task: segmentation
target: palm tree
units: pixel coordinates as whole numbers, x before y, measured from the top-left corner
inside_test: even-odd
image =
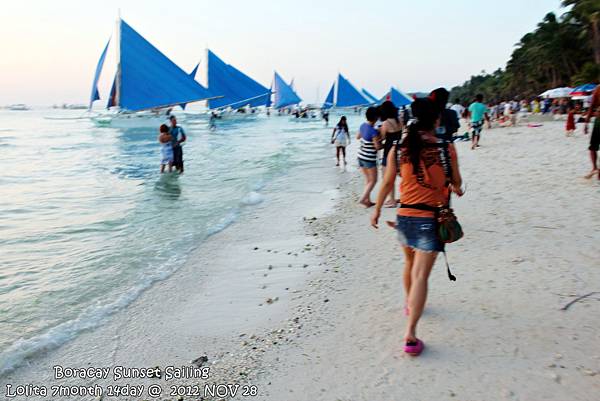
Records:
[[[577,20],[586,25],[591,41],[591,46],[595,62],[600,65],[600,0],[562,0],[562,6],[565,7],[573,6],[570,12]]]

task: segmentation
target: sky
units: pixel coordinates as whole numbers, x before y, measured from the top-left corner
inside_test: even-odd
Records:
[[[322,101],[339,71],[359,88],[364,88],[381,97],[391,85],[406,92],[427,91],[440,86],[453,87],[484,70],[490,72],[505,66],[516,43],[551,11],[562,13],[559,0],[412,0],[305,0],[251,1],[197,0],[157,1],[153,0],[103,1],[57,0],[3,0],[0,35],[0,104],[25,103],[32,105],[48,105],[64,103],[84,103],[88,102],[94,70],[102,49],[114,31],[119,10],[123,19],[185,71],[189,71],[203,58],[207,46],[223,59],[268,87],[275,69],[287,80],[293,79],[300,96],[308,102]]]

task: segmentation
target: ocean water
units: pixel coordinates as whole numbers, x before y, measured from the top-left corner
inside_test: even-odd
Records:
[[[0,376],[41,352],[55,348],[84,332],[93,329],[130,304],[146,289],[169,276],[182,266],[190,252],[213,234],[227,228],[244,215],[244,209],[260,203],[269,193],[269,183],[274,179],[293,174],[304,166],[331,161],[330,128],[325,129],[319,120],[308,123],[293,122],[287,117],[259,117],[246,121],[219,121],[217,130],[211,133],[203,120],[180,120],[189,137],[184,148],[185,175],[158,174],[159,152],[157,130],[100,128],[87,119],[49,119],[44,117],[78,117],[82,111],[35,110],[26,112],[0,111],[0,321]],[[290,193],[290,206],[295,195]]]

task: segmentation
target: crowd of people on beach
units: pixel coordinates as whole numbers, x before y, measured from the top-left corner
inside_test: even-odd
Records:
[[[595,117],[589,148],[593,167],[588,179],[597,174],[600,181],[597,155],[600,145],[600,85],[595,91],[585,113],[569,104],[560,103],[555,106],[535,100],[530,103],[513,101],[485,105],[483,96],[478,94],[468,106],[457,100],[452,104],[448,103],[449,92],[443,87],[432,91],[428,97],[415,99],[409,109],[400,110],[389,100],[376,107],[369,107],[365,112],[366,121],[359,127],[356,137],[360,144],[358,152],[358,165],[364,176],[365,184],[359,203],[366,208],[374,207],[370,223],[377,229],[383,207],[397,208],[396,221],[386,223],[395,229],[403,250],[405,263],[403,277],[405,300],[404,312],[408,319],[404,339],[404,351],[411,356],[418,356],[426,345],[417,335],[417,326],[427,299],[428,278],[438,254],[445,253],[445,245],[462,238],[462,230],[450,206],[452,194],[462,196],[464,192],[457,154],[454,142],[461,140],[471,140],[471,149],[477,150],[484,125],[490,128],[492,122],[513,126],[517,124],[516,115],[525,109],[530,113],[568,113],[567,128],[572,127],[575,110],[580,111],[587,135],[590,121]],[[342,117],[334,129],[331,140],[337,150],[337,164],[345,163],[345,149],[351,138],[346,117]],[[382,167],[383,180],[374,203],[370,196],[378,182],[378,166]],[[467,121],[469,132],[458,136],[461,116]],[[394,191],[396,180],[400,179],[398,199]],[[448,275],[451,281],[455,279],[446,261]]]

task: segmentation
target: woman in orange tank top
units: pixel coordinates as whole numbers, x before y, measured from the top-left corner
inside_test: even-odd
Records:
[[[437,236],[436,208],[447,204],[451,190],[461,196],[461,179],[456,152],[452,144],[444,143],[435,136],[435,129],[439,123],[441,110],[430,99],[416,99],[411,106],[415,119],[409,127],[408,133],[388,154],[388,166],[371,221],[372,225],[377,228],[383,202],[393,186],[397,174],[401,176],[400,191],[400,199],[401,205],[398,209],[395,227],[405,255],[404,284],[406,299],[405,314],[409,315],[405,336],[405,353],[416,356],[422,352],[424,344],[416,335],[417,324],[421,316],[427,298],[428,278],[437,256],[445,248]]]

